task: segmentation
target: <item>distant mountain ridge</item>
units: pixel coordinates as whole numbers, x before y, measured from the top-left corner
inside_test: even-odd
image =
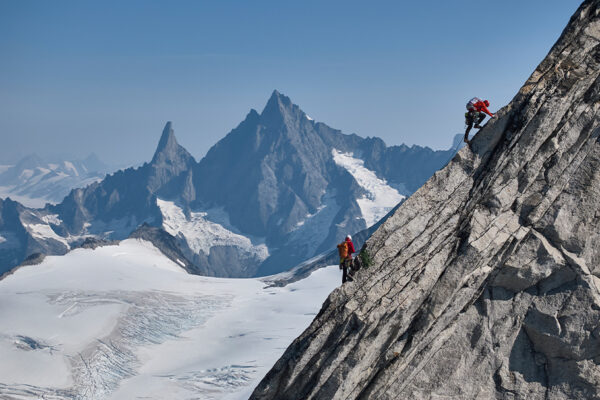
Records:
[[[60,159],[51,161],[45,160],[35,154],[31,154],[21,159],[14,165],[4,165],[0,170],[0,198],[12,197],[27,206],[37,208],[42,207],[47,203],[59,203],[74,187],[84,187],[103,178],[107,172],[111,172],[111,167],[102,162],[94,153],[81,160]]]
[[[205,275],[232,277],[262,276],[286,270],[332,247],[347,234],[361,231],[376,222],[449,160],[456,150],[437,151],[417,146],[388,146],[380,139],[348,135],[310,118],[286,96],[274,91],[261,114],[252,109],[240,124],[210,149],[206,156],[198,162],[176,141],[172,124],[166,124],[152,160],[139,167],[121,170],[83,188],[74,189],[61,203],[33,211],[5,200],[6,222],[0,222],[0,236],[14,238],[0,243],[0,259],[21,260],[35,251],[51,254],[62,254],[88,237],[113,240],[125,239],[142,224],[162,229],[175,239],[178,249],[173,249],[172,254],[182,254],[192,265],[186,269]],[[4,271],[17,264],[5,260]]]

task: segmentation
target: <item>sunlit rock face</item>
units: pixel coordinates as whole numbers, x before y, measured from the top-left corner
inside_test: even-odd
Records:
[[[359,273],[354,280],[333,292],[310,327],[293,343],[253,393],[251,399],[596,399],[600,397],[600,113],[600,1],[585,1],[572,18],[561,37],[509,105],[479,132],[469,148],[463,148],[447,167],[437,173],[408,200],[366,242],[375,265]]]

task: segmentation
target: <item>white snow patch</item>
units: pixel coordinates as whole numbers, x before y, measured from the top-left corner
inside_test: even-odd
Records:
[[[7,240],[5,237],[4,237],[0,235],[0,244],[8,241]]]
[[[79,173],[75,166],[74,166],[72,162],[68,161],[64,161],[63,164],[64,165],[66,170],[72,173],[73,176],[79,176]]]
[[[41,208],[45,206],[46,202],[49,202],[46,198],[32,198],[28,196],[18,195],[15,191],[15,186],[0,186],[0,198],[5,199],[10,197],[11,199],[31,208]]]
[[[34,173],[35,172],[31,169],[24,169],[19,176],[20,179],[28,179],[32,177]]]
[[[201,252],[208,255],[212,246],[236,246],[251,254],[261,261],[269,257],[269,251],[263,240],[250,238],[226,228],[230,227],[229,218],[226,212],[221,209],[215,209],[199,212],[190,212],[189,219],[184,213],[182,209],[173,202],[157,199],[157,203],[163,215],[163,228],[173,236],[183,236],[191,249],[197,253]]]
[[[48,203],[56,204],[55,200],[54,202],[45,197],[33,197],[22,195],[17,194],[14,187],[8,186],[0,186],[0,198],[5,199],[10,197],[12,201],[16,201],[27,207],[34,208],[43,208],[47,202]]]
[[[367,226],[371,226],[377,222],[383,217],[395,206],[406,197],[389,185],[386,180],[378,178],[374,172],[364,167],[364,161],[353,157],[353,153],[343,153],[333,148],[332,153],[335,164],[344,168],[352,175],[360,186],[367,191],[367,195],[357,200],[360,209]]]
[[[44,240],[54,240],[63,243],[67,249],[70,248],[68,241],[63,237],[59,235],[47,224],[24,224],[24,225],[28,231],[33,237]]]
[[[58,214],[51,214],[43,216],[40,218],[45,222],[49,224],[59,225],[62,224],[62,220],[59,218]]]
[[[306,118],[311,121],[315,120],[309,116],[310,115],[305,114]]]
[[[340,273],[336,266],[319,269],[307,278],[284,287],[267,288],[260,279],[233,279],[211,278],[187,274],[148,242],[129,238],[118,245],[87,249],[77,249],[64,256],[48,256],[40,265],[21,268],[0,282],[0,397],[31,398],[194,399],[246,399],[260,380],[288,346],[309,324],[332,289],[339,285]]]

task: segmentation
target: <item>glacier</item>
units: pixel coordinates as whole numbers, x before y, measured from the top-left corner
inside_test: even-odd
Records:
[[[400,194],[398,190],[388,184],[386,180],[377,177],[376,173],[370,170],[364,166],[364,161],[354,157],[354,153],[344,153],[336,149],[332,149],[332,155],[335,163],[348,171],[354,178],[360,187],[365,190],[366,194],[357,199],[362,215],[368,227],[372,226],[382,218],[395,206],[403,200],[407,196]]]
[[[196,253],[203,253],[209,255],[211,247],[219,245],[224,246],[236,246],[262,261],[270,255],[264,238],[258,239],[242,235],[230,224],[228,214],[221,208],[215,208],[205,211],[190,211],[188,216],[175,202],[163,200],[156,198],[163,217],[163,227],[167,232],[176,237],[182,236],[190,248]]]
[[[256,385],[292,341],[313,319],[327,296],[339,283],[339,270],[334,265],[315,271],[307,278],[283,287],[269,287],[267,279],[237,279],[211,278],[188,274],[178,265],[167,258],[148,242],[136,239],[128,239],[118,244],[94,249],[76,249],[63,256],[49,256],[39,265],[21,267],[0,282],[0,360],[0,398],[98,399],[128,399],[136,397],[154,399],[246,399]]]

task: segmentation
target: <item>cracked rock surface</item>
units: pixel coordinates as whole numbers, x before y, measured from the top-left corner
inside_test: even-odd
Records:
[[[509,105],[498,112],[498,117],[482,129],[469,147],[461,150],[445,169],[439,171],[382,225],[366,243],[375,264],[357,275],[356,279],[333,292],[312,324],[288,349],[255,390],[253,399],[600,399],[600,0],[585,1],[572,17],[561,37]]]

